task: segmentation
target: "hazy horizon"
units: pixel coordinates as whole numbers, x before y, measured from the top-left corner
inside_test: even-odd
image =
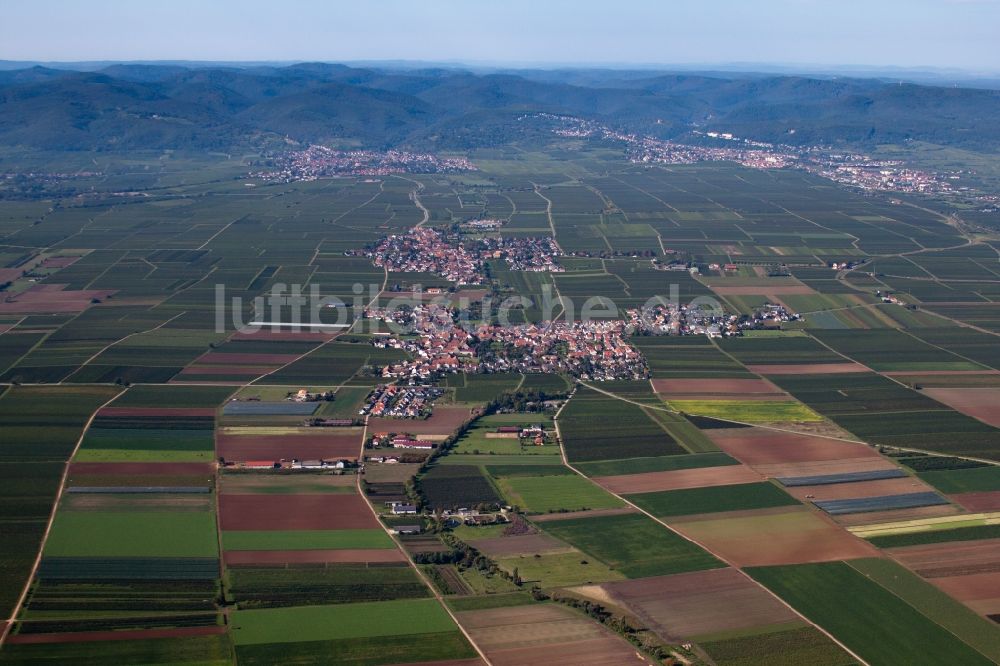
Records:
[[[0,60],[54,63],[183,61],[192,62],[416,62],[487,67],[713,68],[770,67],[823,70],[853,69],[956,70],[972,74],[1000,73],[1000,49],[995,49],[995,35],[1000,24],[1000,0],[884,0],[872,4],[853,0],[830,4],[817,0],[770,0],[758,3],[719,0],[710,7],[688,0],[666,4],[652,0],[627,0],[609,5],[591,0],[550,0],[544,3],[512,0],[501,5],[469,0],[440,0],[418,3],[401,0],[351,4],[293,0],[278,5],[257,0],[221,0],[207,5],[188,0],[153,4],[105,0],[77,3],[66,0],[6,3],[0,25]]]

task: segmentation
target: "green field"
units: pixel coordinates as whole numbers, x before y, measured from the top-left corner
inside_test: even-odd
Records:
[[[624,506],[623,502],[611,495],[595,484],[577,475],[561,475],[557,476],[522,476],[505,478],[499,481],[499,485],[511,504],[519,506],[530,513],[546,513],[551,511],[614,508]]]
[[[105,666],[109,664],[141,664],[145,666],[175,666],[179,664],[190,664],[200,666],[224,666],[233,663],[233,648],[227,635],[151,640],[123,640],[22,645],[5,645],[0,660],[5,666],[26,666],[34,664],[49,664],[56,666],[71,663],[78,666]]]
[[[283,643],[450,632],[457,627],[439,603],[432,599],[419,599],[324,606],[292,607],[278,609],[238,610],[233,614],[232,629],[233,640],[237,646],[272,643]]]
[[[895,594],[929,618],[949,631],[966,643],[994,661],[1000,662],[1000,627],[969,609],[912,572],[891,560],[871,558],[849,561],[850,566]]]
[[[799,504],[796,500],[771,482],[754,483],[643,493],[630,495],[626,498],[651,513],[660,517],[758,509]]]
[[[570,519],[543,523],[545,531],[592,555],[629,578],[663,575],[720,567],[724,564],[702,549],[644,515],[634,514],[589,518]]]
[[[724,453],[704,453],[698,454],[657,457],[653,458],[639,458],[579,463],[573,465],[586,475],[594,477],[689,469],[739,464],[736,460]]]
[[[946,493],[983,492],[1000,490],[1000,466],[989,466],[970,469],[960,469],[922,472],[918,474],[920,478],[939,490]]]
[[[625,579],[626,575],[615,570],[599,560],[584,553],[559,553],[530,556],[516,556],[497,559],[500,567],[510,573],[516,572],[527,585],[538,585],[543,588],[568,586]]]
[[[757,666],[763,663],[773,666],[799,666],[806,663],[812,666],[847,666],[857,664],[854,659],[826,636],[812,626],[785,630],[722,638],[697,639],[698,643],[718,666]]]
[[[206,511],[111,511],[73,511],[59,510],[57,514],[44,550],[47,557],[69,556],[74,557],[213,557],[219,555],[214,514]]]
[[[845,563],[831,563],[793,565],[747,569],[751,576],[773,591],[810,620],[818,623],[849,648],[874,666],[908,663],[940,663],[987,664],[994,663],[899,597]]]

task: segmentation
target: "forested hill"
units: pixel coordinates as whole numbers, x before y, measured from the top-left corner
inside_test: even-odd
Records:
[[[824,79],[787,76],[706,75],[636,72],[523,71],[483,74],[454,69],[395,70],[308,63],[282,67],[188,67],[177,65],[113,65],[94,73],[37,67],[0,71],[0,145],[62,150],[185,149],[222,149],[271,141],[330,142],[368,147],[410,146],[426,149],[465,149],[504,142],[531,125],[515,120],[526,112],[569,114],[603,121],[613,126],[667,138],[682,137],[694,129],[722,131],[760,140],[805,145],[819,144],[857,146],[918,140],[982,151],[1000,148],[1000,91],[893,83],[869,79]]]

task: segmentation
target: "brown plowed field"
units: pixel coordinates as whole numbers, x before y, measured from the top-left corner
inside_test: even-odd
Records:
[[[564,552],[572,551],[572,547],[557,539],[545,534],[530,534],[515,536],[490,538],[475,540],[471,542],[474,547],[489,556],[495,558],[514,556]]]
[[[934,491],[929,486],[915,477],[898,478],[848,483],[806,486],[788,487],[784,490],[799,500],[819,500],[848,499]]]
[[[298,494],[292,495],[270,494],[223,494],[219,496],[219,515],[221,530],[289,530],[378,528],[379,524],[364,499],[360,495],[334,494]]]
[[[1000,510],[1000,491],[984,491],[982,492],[971,492],[955,494],[947,496],[953,501],[956,502],[965,509],[972,512],[978,512]]]
[[[650,663],[638,654],[633,647],[592,620],[558,605],[535,605],[460,612],[456,614],[459,621],[495,666],[604,666],[609,664]]]
[[[695,520],[669,520],[670,525],[679,532],[700,543],[710,551],[723,557],[740,567],[817,562],[878,556],[878,549],[830,522],[815,512],[804,507],[779,513],[774,511],[744,512],[737,516]]]
[[[841,460],[810,461],[798,462],[763,464],[754,464],[753,469],[770,478],[782,477],[808,476],[891,469],[895,469],[897,467],[883,458],[867,456],[862,458],[848,458]]]
[[[724,568],[697,572],[601,584],[611,597],[634,612],[661,636],[669,640],[679,640],[703,634],[762,626],[796,620],[795,614],[757,584],[735,569]]]
[[[993,614],[1000,613],[1000,576],[996,573],[979,574],[932,579],[930,582],[951,596],[967,604],[975,610],[983,614]]]
[[[709,430],[705,433],[724,451],[748,465],[755,465],[795,462],[810,462],[832,460],[841,460],[850,458],[879,457],[877,452],[866,444],[848,442],[809,435],[788,433],[755,428]]]
[[[418,420],[410,419],[372,418],[369,422],[369,432],[403,432],[418,435],[426,435],[430,434],[449,435],[470,416],[470,409],[462,407],[435,407],[431,416],[427,419]]]
[[[283,365],[291,362],[299,358],[299,354],[289,354],[265,353],[257,354],[241,353],[207,352],[196,360],[195,364],[218,365],[243,365],[272,364]]]
[[[145,640],[165,638],[179,638],[197,636],[225,634],[226,626],[206,626],[165,629],[125,630],[81,632],[71,632],[44,634],[25,634],[8,636],[6,642],[12,644],[46,644],[109,641],[132,640]]]
[[[237,435],[218,433],[216,443],[216,453],[227,460],[238,461],[254,460],[285,459],[356,459],[360,453],[362,444],[360,433],[347,435],[322,434],[312,435]]]
[[[80,312],[90,307],[93,299],[104,300],[118,290],[64,290],[67,284],[38,284],[18,294],[9,297],[0,304],[0,314],[8,314],[15,313],[19,314]]]
[[[169,417],[173,416],[182,417],[213,417],[215,413],[215,408],[182,408],[160,407],[111,407],[102,408],[98,413],[98,417]]]
[[[911,546],[892,549],[892,556],[925,578],[947,577],[1000,572],[1000,539],[984,539],[980,540]]]
[[[225,551],[223,555],[224,562],[229,566],[249,566],[256,565],[269,566],[285,564],[367,563],[385,563],[406,562],[406,558],[397,548],[387,549],[351,549],[276,551]]]
[[[592,478],[595,482],[614,493],[622,494],[650,492],[757,482],[761,480],[761,475],[745,465],[728,465],[715,467],[644,473]]]
[[[938,401],[943,403],[962,413],[994,426],[1000,427],[1000,388],[925,388],[923,393]]]
[[[758,374],[769,375],[836,374],[863,373],[870,372],[869,367],[853,362],[838,362],[834,363],[796,364],[756,364],[746,366],[750,371]]]
[[[653,379],[652,384],[655,392],[662,394],[736,394],[747,397],[751,394],[777,394],[786,395],[781,389],[765,379],[693,379]]]
[[[837,523],[844,526],[869,525],[887,522],[903,521],[958,514],[959,508],[951,504],[920,507],[909,509],[892,510],[846,514],[830,517]]]
[[[135,476],[158,475],[213,475],[215,471],[215,463],[160,463],[156,462],[128,463],[76,462],[70,464],[69,475],[120,475]],[[149,485],[159,485],[151,481]]]

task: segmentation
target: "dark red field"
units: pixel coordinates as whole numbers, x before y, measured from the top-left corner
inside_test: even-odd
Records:
[[[324,434],[310,435],[240,435],[218,434],[216,444],[217,455],[232,461],[293,459],[356,459],[361,451],[361,437],[360,433],[345,435]]]
[[[405,556],[396,547],[386,549],[348,549],[326,550],[268,551],[225,551],[223,557],[227,566],[239,566],[297,564],[358,563],[383,563],[406,562]]]
[[[181,475],[200,475],[213,476],[216,467],[214,463],[140,462],[131,463],[75,462],[70,464],[69,475],[126,475],[130,476]]]
[[[169,417],[173,416],[182,417],[213,417],[215,413],[215,408],[181,408],[159,407],[118,407],[110,406],[100,410],[97,416],[104,417]]]
[[[89,307],[94,299],[103,300],[117,291],[115,290],[80,290],[64,291],[66,284],[38,284],[21,293],[10,296],[0,303],[0,313],[6,314],[11,313],[23,314],[79,312]]]
[[[223,494],[219,496],[220,527],[224,530],[305,530],[378,528],[379,524],[364,499],[357,494],[297,494],[293,495],[271,494]]]
[[[975,512],[980,512],[1000,510],[1000,491],[984,491],[980,492],[971,492],[949,495],[949,499],[957,503],[968,511]]]
[[[224,634],[228,628],[224,626],[206,626],[204,627],[189,627],[166,629],[124,630],[81,632],[69,632],[45,634],[25,634],[8,636],[6,642],[12,644],[45,644],[132,640],[144,640],[166,638],[177,638]]]
[[[300,355],[294,354],[264,353],[257,354],[241,353],[207,352],[197,359],[194,363],[210,365],[226,365],[230,364],[237,365],[273,364],[282,365],[298,359]]]

